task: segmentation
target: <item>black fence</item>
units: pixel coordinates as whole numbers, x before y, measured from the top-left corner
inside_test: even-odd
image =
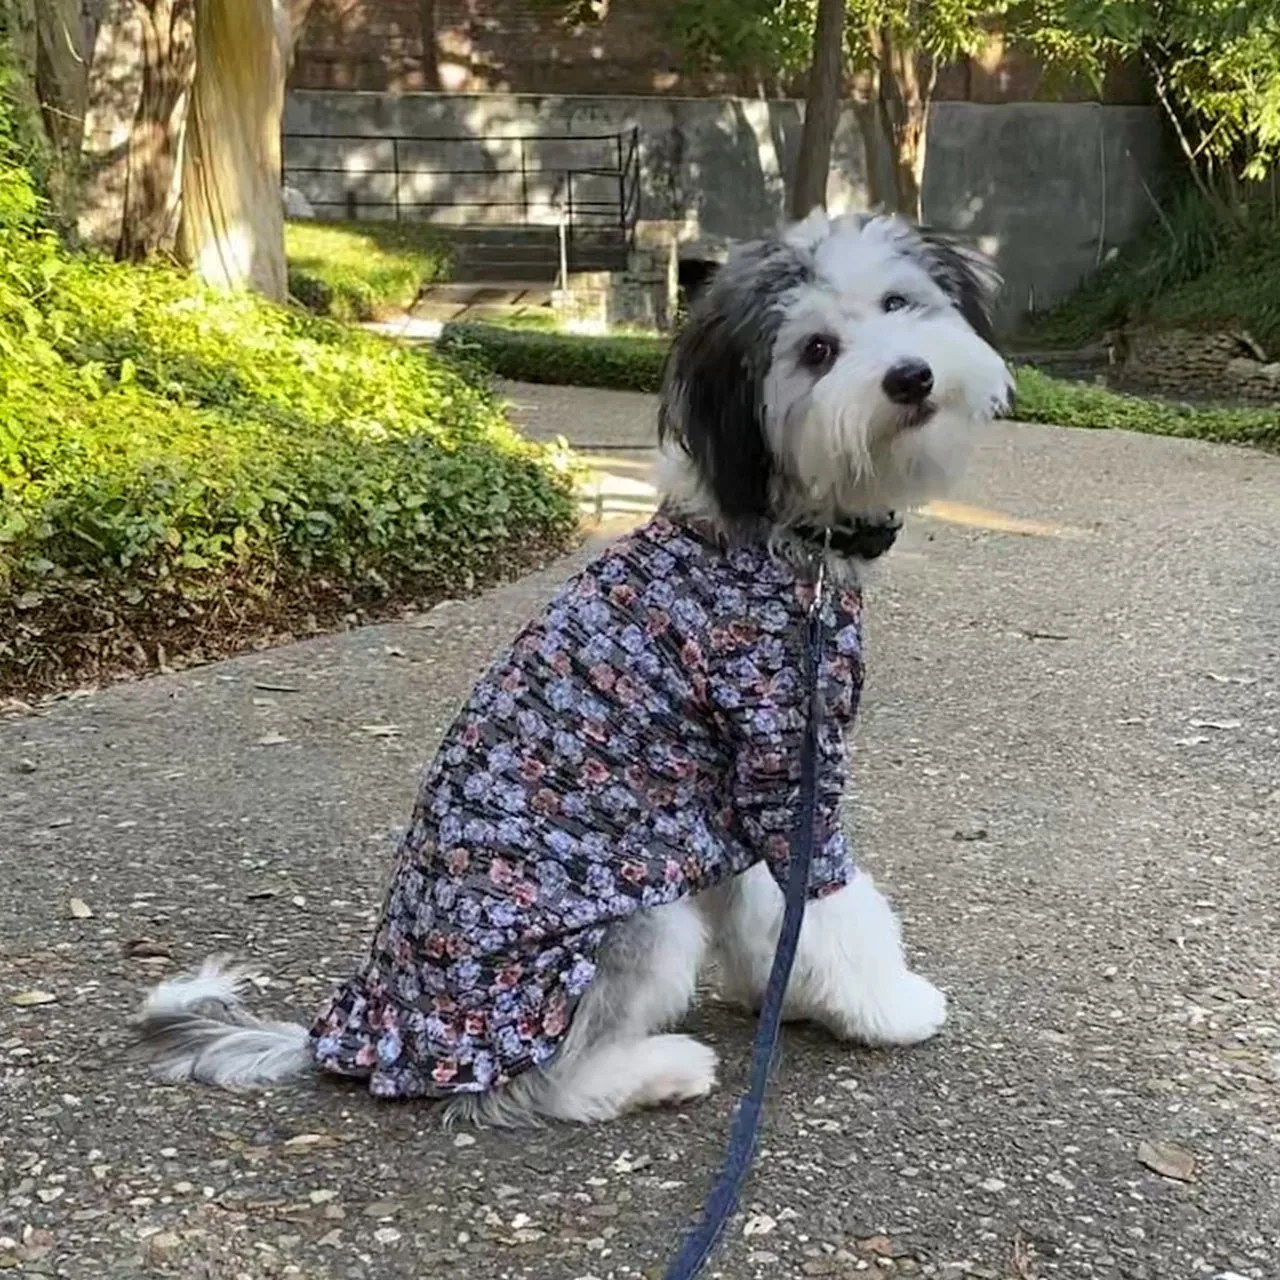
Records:
[[[300,190],[321,217],[375,217],[466,225],[476,221],[498,226],[566,225],[568,230],[617,230],[630,242],[639,215],[640,195],[639,129],[613,134],[468,135],[345,135],[284,132],[282,140],[282,179]]]

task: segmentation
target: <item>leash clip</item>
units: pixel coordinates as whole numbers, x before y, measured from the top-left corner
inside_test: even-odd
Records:
[[[829,526],[824,529],[822,547],[818,554],[813,598],[809,607],[809,613],[810,619],[821,610],[825,588],[827,558],[830,551],[832,538],[832,531]]]

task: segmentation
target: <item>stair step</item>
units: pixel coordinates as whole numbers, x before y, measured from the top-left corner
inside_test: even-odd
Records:
[[[550,289],[527,281],[495,279],[491,281],[477,282],[453,281],[430,285],[420,297],[424,304],[479,306],[544,306],[550,302]]]

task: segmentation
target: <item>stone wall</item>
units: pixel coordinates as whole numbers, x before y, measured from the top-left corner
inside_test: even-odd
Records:
[[[660,330],[669,329],[675,324],[679,299],[679,246],[686,229],[680,222],[656,220],[639,224],[624,272],[573,272],[564,286],[553,293],[552,304],[555,311],[572,326],[586,330],[604,331],[620,324]]]
[[[1111,380],[1129,389],[1183,399],[1229,401],[1260,404],[1280,404],[1280,361],[1268,359],[1268,354],[1247,333],[1135,330],[1115,336],[1115,363]]]
[[[475,172],[464,180],[427,172],[412,181],[456,194],[465,180],[471,201],[487,186],[510,182],[520,138],[532,169],[528,184],[533,203],[552,222],[558,164],[555,143],[529,144],[536,135],[608,135],[637,127],[641,141],[640,217],[683,226],[680,254],[686,258],[719,259],[732,241],[771,231],[784,215],[787,180],[796,160],[804,104],[782,99],[346,93],[294,91],[286,99],[286,177],[314,202],[326,198],[319,185],[341,183],[344,174],[302,173],[306,166],[334,165],[358,180],[361,170],[384,165],[391,135],[417,135],[464,144]],[[1150,216],[1149,190],[1159,187],[1167,158],[1161,120],[1154,109],[1081,103],[985,105],[941,101],[931,111],[923,199],[927,222],[972,238],[997,256],[1006,278],[1002,319],[1045,308],[1068,292]],[[827,193],[831,208],[867,207],[866,152],[856,103],[848,103],[838,123]],[[487,211],[474,206],[451,212],[456,220],[482,221]],[[355,212],[360,216],[388,216],[387,204]],[[884,168],[888,157],[877,153],[871,161]]]

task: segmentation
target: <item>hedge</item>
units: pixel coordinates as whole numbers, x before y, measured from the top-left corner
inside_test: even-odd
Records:
[[[660,385],[667,344],[658,338],[533,333],[477,323],[446,325],[439,343],[442,350],[463,356],[499,376],[515,380],[654,392]],[[1280,409],[1220,408],[1173,403],[1114,392],[1104,387],[1054,378],[1025,365],[1017,370],[1017,397],[1011,416],[1023,421],[1089,428],[1121,428],[1141,432],[1253,444],[1280,449]]]
[[[615,336],[601,337],[547,332],[472,322],[446,324],[437,345],[440,350],[471,360],[499,376],[521,381],[648,392],[659,390],[668,343],[663,338],[642,336]]]
[[[29,694],[108,674],[232,651],[263,638],[294,634],[469,587],[567,546],[578,529],[572,472],[565,457],[518,437],[487,388],[440,356],[416,351],[250,296],[210,292],[179,270],[127,266],[68,254],[40,225],[26,172],[10,163],[0,165],[0,692]]]

